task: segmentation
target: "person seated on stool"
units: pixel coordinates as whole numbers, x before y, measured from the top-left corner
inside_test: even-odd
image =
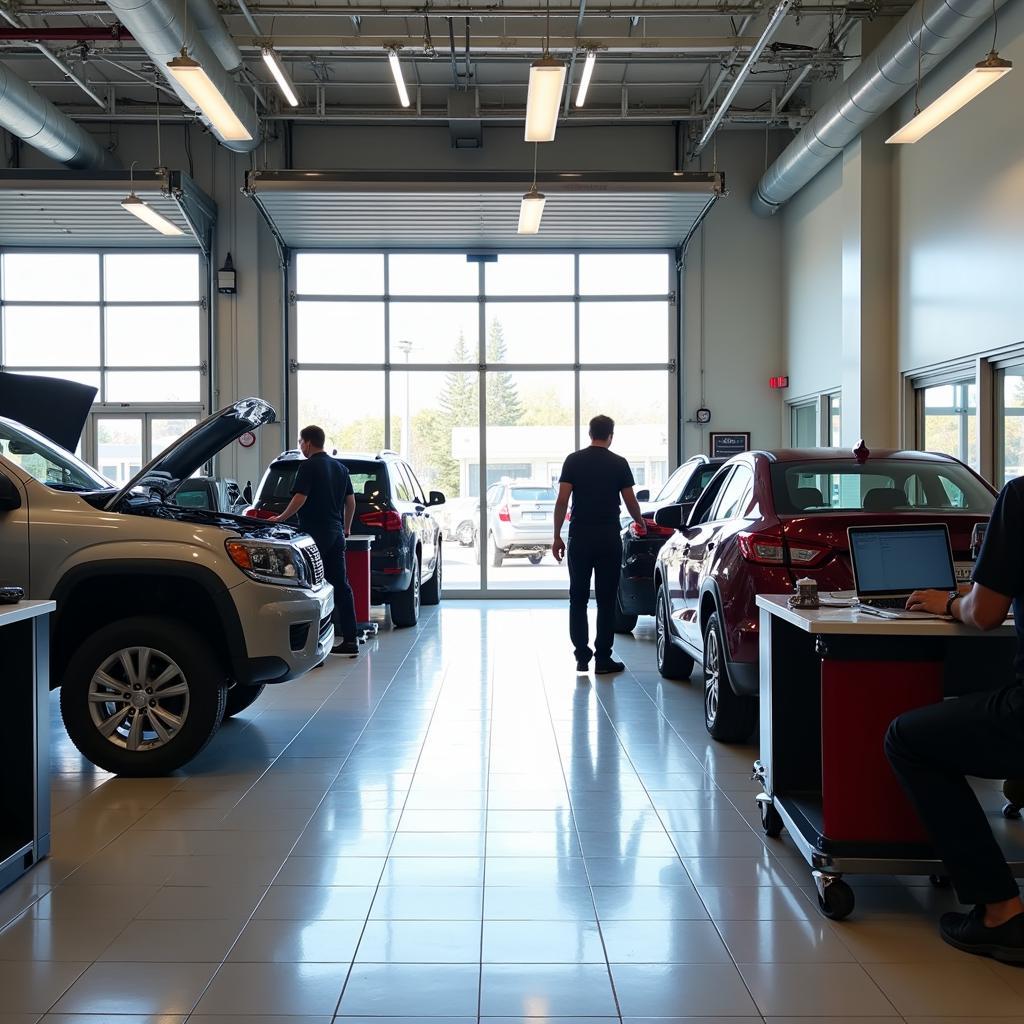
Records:
[[[997,499],[970,586],[954,592],[917,591],[908,598],[907,609],[944,614],[980,630],[992,630],[1004,622],[1012,601],[1018,640],[1015,665],[1016,683],[993,691],[959,697],[904,713],[891,722],[885,741],[886,756],[934,842],[961,903],[975,905],[969,913],[946,913],[939,922],[942,939],[960,950],[1010,963],[1024,964],[1024,908],[1015,879],[995,839],[986,815],[965,777],[999,779],[1024,777],[1024,486],[1024,476],[1008,483]]]

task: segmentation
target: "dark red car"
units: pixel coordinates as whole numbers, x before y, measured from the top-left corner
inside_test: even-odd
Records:
[[[975,525],[988,522],[996,491],[971,469],[951,456],[918,452],[857,450],[819,449],[744,453],[724,464],[695,504],[670,506],[655,514],[658,524],[677,528],[675,534],[660,550],[655,569],[657,653],[658,670],[667,678],[687,678],[698,660],[704,665],[705,723],[713,738],[737,742],[750,736],[756,720],[758,685],[758,613],[755,595],[790,593],[799,577],[809,576],[817,580],[819,592],[849,590],[853,587],[847,537],[847,527],[904,522],[942,522],[948,526],[959,578],[969,580],[973,564],[972,538]]]

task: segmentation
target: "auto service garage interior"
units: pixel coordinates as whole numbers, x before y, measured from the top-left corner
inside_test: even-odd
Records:
[[[949,619],[912,625],[859,612],[846,528],[939,530],[960,583],[969,582],[997,492],[1024,472],[1024,260],[1023,7],[1020,0],[699,0],[302,3],[298,0],[21,0],[0,4],[0,586],[0,655],[9,702],[0,731],[0,1022],[455,1022],[1024,1021],[1024,979],[1010,966],[942,942],[940,916],[970,909],[882,751],[887,722],[910,708],[1012,683],[1013,624],[980,633]],[[625,505],[612,674],[577,669],[569,636],[567,567],[551,554],[563,462],[600,413],[615,419],[611,449],[627,461],[648,534],[638,538]],[[363,633],[356,658],[330,654],[331,599],[316,546],[297,529],[268,522],[290,498],[300,429],[322,426],[328,455],[346,463],[358,499],[347,559]],[[1011,778],[970,780],[1012,870],[1024,860]],[[803,576],[833,605],[807,611],[787,601]]]

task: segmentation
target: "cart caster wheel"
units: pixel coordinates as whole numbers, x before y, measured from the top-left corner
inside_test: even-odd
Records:
[[[762,827],[765,834],[768,838],[775,839],[779,838],[784,827],[782,819],[778,812],[770,802],[764,801],[758,801]]]
[[[850,886],[839,878],[825,886],[823,891],[818,897],[819,906],[823,914],[831,920],[842,920],[849,916],[854,909],[855,899],[854,893]]]
[[[1002,808],[1002,816],[1006,819],[1011,819],[1016,820],[1021,818],[1021,807],[1013,802],[1006,802]]]
[[[930,884],[937,889],[946,889],[950,888],[951,883],[948,876],[937,874],[932,874],[928,876]]]

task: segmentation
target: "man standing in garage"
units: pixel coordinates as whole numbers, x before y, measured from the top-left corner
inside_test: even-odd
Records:
[[[345,556],[345,539],[350,533],[355,511],[355,498],[348,470],[340,460],[331,457],[324,451],[325,433],[319,426],[309,425],[300,432],[299,448],[305,460],[298,466],[289,504],[272,522],[285,522],[298,512],[299,527],[313,538],[322,556],[326,580],[334,586],[334,620],[336,632],[341,634],[340,642],[337,638],[331,653],[358,656],[357,627],[354,606],[354,596],[347,579]]]
[[[570,581],[570,634],[579,673],[587,671],[593,656],[596,674],[620,672],[625,666],[613,658],[614,616],[622,554],[619,500],[621,496],[640,533],[645,535],[646,529],[633,489],[634,479],[627,460],[609,451],[614,432],[614,420],[600,414],[591,420],[589,426],[590,446],[569,455],[563,465],[554,513],[554,539],[551,552],[559,563],[567,551],[560,535],[572,496],[568,554]],[[587,613],[592,575],[597,605],[597,620],[594,650],[590,647]]]
[[[908,609],[947,615],[979,630],[991,630],[1004,623],[1012,601],[1018,641],[1014,683],[988,692],[967,695],[904,713],[891,724],[885,742],[887,756],[933,840],[962,904],[975,904],[970,913],[944,913],[939,926],[944,940],[960,950],[1015,964],[1024,964],[1024,908],[1017,884],[967,777],[998,779],[1024,779],[1024,483],[1023,476],[1008,483],[997,499],[969,591],[917,591],[907,600]]]

